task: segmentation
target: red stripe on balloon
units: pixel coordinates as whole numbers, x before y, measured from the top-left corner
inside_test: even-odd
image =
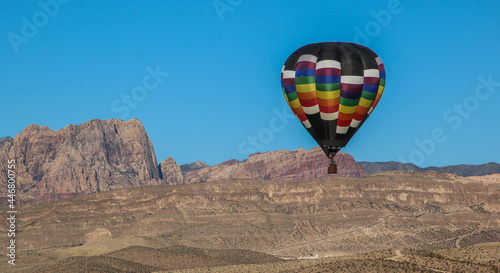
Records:
[[[297,62],[296,70],[301,69],[315,69],[316,67],[316,63],[306,61],[302,61],[298,63]]]
[[[306,117],[305,113],[303,113],[299,115],[298,116],[301,121],[306,121],[307,119],[307,115]]]
[[[365,113],[360,113],[356,112],[354,115],[353,119],[358,120],[358,121],[362,120],[365,115]]]
[[[341,76],[341,70],[336,68],[324,68],[316,70],[316,76]]]
[[[350,126],[351,121],[349,120],[338,119],[337,124],[337,126],[343,126],[341,127]]]
[[[363,84],[353,84],[341,83],[341,90],[345,91],[354,92],[358,92],[362,91],[363,87]]]
[[[377,77],[365,77],[364,80],[364,84],[379,85],[379,78]]]
[[[300,104],[304,107],[311,107],[317,105],[317,100],[315,99],[310,99],[306,100],[300,100]]]
[[[295,85],[295,78],[286,78],[288,79],[283,79],[283,85],[286,86]]]
[[[325,106],[319,105],[319,108],[321,112],[326,113],[333,113],[338,112],[339,108],[339,107],[338,103],[337,105],[331,106]]]

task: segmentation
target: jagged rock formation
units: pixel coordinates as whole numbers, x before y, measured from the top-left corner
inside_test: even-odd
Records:
[[[215,166],[210,166],[191,171],[185,174],[184,181],[188,184],[232,178],[245,178],[275,180],[292,180],[316,178],[328,176],[327,169],[329,161],[320,148],[316,147],[308,151],[302,148],[294,151],[281,150],[263,153],[258,153],[250,155],[248,159],[240,161],[234,159],[227,161]],[[357,177],[366,175],[363,168],[354,160],[352,156],[346,153],[339,152],[335,158],[338,165],[339,171],[338,176],[348,176]]]
[[[281,150],[272,152],[253,154],[245,161],[230,160],[216,166],[209,166],[204,162],[198,161],[180,166],[171,158],[164,159],[158,166],[152,144],[140,121],[135,119],[126,122],[112,119],[104,121],[95,119],[79,125],[68,125],[64,129],[53,131],[46,126],[30,125],[14,138],[6,137],[0,139],[0,161],[5,162],[11,159],[16,160],[17,192],[17,202],[23,202],[55,200],[90,193],[131,186],[170,184],[189,184],[228,178],[247,178],[281,180],[307,179],[326,176],[327,159],[319,147],[308,151],[301,149],[294,151]],[[339,165],[340,176],[362,176],[366,174],[349,154],[339,153],[336,158]],[[5,163],[0,168],[0,172],[6,177],[7,167]],[[5,201],[6,189],[2,187],[0,201]]]
[[[62,129],[54,131],[45,126],[39,126],[33,123],[27,127],[13,139],[4,137],[0,142],[0,157],[5,163],[7,159],[16,159],[17,187],[17,202],[30,201],[51,200],[83,194],[102,191],[124,187],[161,184],[156,158],[152,144],[140,121],[135,118],[126,122],[112,119],[106,121],[94,119],[79,125],[69,125]],[[6,164],[1,164],[2,172],[6,173]],[[6,188],[2,187],[0,191],[4,197]]]
[[[181,167],[177,164],[174,158],[168,157],[160,163],[159,170],[160,168],[160,173],[163,184],[170,185],[174,185],[183,184],[183,175],[181,171]]]
[[[180,168],[182,172],[182,175],[184,175],[189,172],[192,171],[209,166],[207,164],[207,163],[200,161],[196,161],[191,163],[181,165]]]

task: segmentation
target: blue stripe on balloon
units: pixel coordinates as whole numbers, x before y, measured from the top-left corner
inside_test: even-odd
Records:
[[[284,87],[285,89],[286,94],[290,94],[291,93],[296,92],[296,88],[295,85],[289,85],[291,86],[286,86]]]
[[[315,70],[313,69],[297,69],[295,72],[295,77],[311,76],[315,76]]]
[[[378,87],[378,85],[364,84],[363,86],[363,90],[370,93],[376,93],[378,90],[379,85]]]
[[[341,90],[340,95],[342,97],[348,99],[357,99],[361,97],[361,91],[353,92],[355,91],[347,91]]]
[[[316,83],[324,84],[335,83],[340,83],[341,79],[341,76],[330,75],[328,76],[316,76]]]
[[[384,71],[380,71],[380,78],[385,79],[386,77],[386,72]]]

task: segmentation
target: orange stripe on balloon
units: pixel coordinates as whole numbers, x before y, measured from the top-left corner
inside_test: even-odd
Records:
[[[354,120],[362,120],[364,117],[366,113],[360,113],[356,112],[353,117]]]
[[[375,108],[377,105],[380,99],[382,94],[378,93],[377,93],[376,97],[372,105],[372,108]]]
[[[334,113],[339,111],[339,105],[329,106],[322,106],[320,105],[319,107],[321,112],[324,113]]]
[[[368,111],[370,109],[359,105],[358,106],[356,110],[356,113],[358,113],[364,116]]]
[[[303,113],[299,115],[298,116],[301,121],[306,121],[307,119],[306,115],[304,114],[306,113]]]
[[[342,113],[344,112],[339,112],[339,120],[342,120],[349,121],[349,123],[350,125],[350,121],[353,119],[354,113],[350,114]]]
[[[339,104],[339,99],[324,99],[318,98],[317,101],[318,99],[318,104],[321,106],[334,106]]]
[[[303,92],[297,92],[299,100],[308,100],[315,99],[316,97],[316,92],[314,91],[310,92],[306,92],[302,93]]]
[[[299,116],[303,114],[304,114],[303,108],[301,107],[297,107],[299,108],[293,109],[293,110],[297,116]]]

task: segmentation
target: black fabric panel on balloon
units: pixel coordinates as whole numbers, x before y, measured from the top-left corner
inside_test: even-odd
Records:
[[[309,44],[298,49],[293,53],[292,53],[286,61],[284,67],[285,65],[285,70],[291,70],[295,71],[296,69],[297,62],[302,55],[311,53],[307,53],[313,51],[320,47],[320,45],[316,44]]]
[[[362,61],[364,70],[365,69],[377,69],[378,71],[378,65],[376,61],[377,55],[371,50],[365,47],[360,47],[359,45],[353,44],[353,47],[357,48],[357,53],[360,57]]]
[[[355,48],[352,44],[342,44],[340,47],[340,55],[342,67],[341,68],[341,72],[342,76],[346,76],[350,75],[357,76],[364,76],[363,65],[361,58],[358,53],[359,50]]]
[[[325,138],[325,130],[324,130],[322,122],[323,122],[320,116],[320,113],[315,113],[317,114],[308,115],[306,114],[309,121],[315,133],[316,137],[316,139],[320,140],[324,140]]]
[[[289,56],[284,65],[286,71],[287,70],[293,70],[294,72],[296,64],[301,54],[300,54],[297,52],[303,48],[300,48]]]
[[[335,60],[340,62],[340,56],[338,52],[339,48],[339,44],[336,42],[334,43],[324,43],[318,55],[318,62],[322,60]]]

